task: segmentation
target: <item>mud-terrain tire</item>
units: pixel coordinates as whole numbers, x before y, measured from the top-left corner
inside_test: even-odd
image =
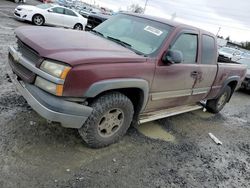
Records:
[[[76,30],[83,30],[83,25],[79,23],[75,24],[75,25],[73,29]]]
[[[111,92],[99,97],[90,104],[93,109],[92,113],[88,118],[83,126],[79,130],[78,128],[79,133],[83,139],[87,144],[89,146],[93,148],[99,148],[107,146],[116,142],[123,136],[124,136],[130,126],[133,118],[134,110],[133,105],[130,99],[121,93],[117,92]]]
[[[218,98],[210,100],[207,101],[206,106],[207,110],[212,113],[217,113],[221,111],[224,107],[230,97],[232,91],[230,87],[228,86],[226,86]]]
[[[44,17],[40,14],[35,14],[32,18],[32,22],[34,25],[41,26],[45,23],[45,21]]]

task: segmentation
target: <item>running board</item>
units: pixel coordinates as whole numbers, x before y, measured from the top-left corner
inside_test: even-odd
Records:
[[[185,106],[176,107],[167,109],[154,112],[150,112],[142,115],[141,114],[139,122],[140,124],[156,120],[172,116],[196,110],[201,109],[204,107],[200,105],[195,105],[189,106],[185,105]]]

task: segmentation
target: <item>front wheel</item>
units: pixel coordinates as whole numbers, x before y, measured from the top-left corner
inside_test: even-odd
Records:
[[[210,100],[207,101],[206,107],[209,112],[216,113],[220,112],[224,107],[225,105],[228,101],[231,95],[232,89],[231,91],[231,87],[227,86],[226,86],[221,94],[218,98]]]
[[[83,126],[78,130],[80,134],[83,139],[90,147],[95,148],[99,148],[107,146],[116,142],[126,133],[131,123],[133,118],[134,110],[133,105],[130,99],[124,95],[118,92],[111,92],[100,97],[93,101],[94,102],[90,105],[93,109],[92,113],[88,118]]]

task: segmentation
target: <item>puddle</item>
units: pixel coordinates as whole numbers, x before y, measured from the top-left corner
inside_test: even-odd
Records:
[[[175,141],[175,137],[171,134],[165,130],[156,122],[148,122],[150,123],[145,123],[138,126],[137,129],[139,132],[145,136],[153,139],[157,139],[170,142],[174,142]]]

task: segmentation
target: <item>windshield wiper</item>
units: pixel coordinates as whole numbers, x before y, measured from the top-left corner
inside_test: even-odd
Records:
[[[109,39],[123,46],[128,48],[133,51],[137,54],[140,55],[144,55],[142,56],[147,57],[147,55],[143,54],[143,53],[136,50],[132,47],[132,45],[126,42],[122,41],[119,39],[108,36],[107,35],[107,39]]]
[[[108,36],[107,35],[107,39],[109,39],[115,42],[116,42],[121,45],[125,47],[130,47],[131,49],[132,45],[123,41],[122,41],[119,39]]]
[[[103,34],[95,30],[94,30],[89,31],[91,32],[98,35],[103,36],[105,36]]]

